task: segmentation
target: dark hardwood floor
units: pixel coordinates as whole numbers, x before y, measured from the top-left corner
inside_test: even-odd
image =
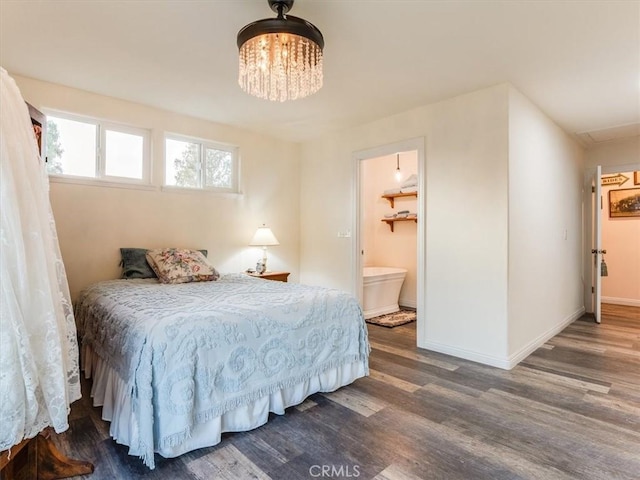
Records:
[[[640,479],[640,308],[603,305],[603,323],[597,326],[589,316],[576,321],[513,369],[506,371],[415,348],[415,323],[390,329],[369,324],[372,352],[370,360],[371,376],[330,394],[316,394],[282,416],[273,415],[268,424],[250,432],[224,434],[222,443],[169,460],[156,456],[156,469],[150,472],[137,457],[128,456],[126,447],[117,444],[108,436],[108,423],[100,420],[100,409],[91,407],[88,383],[83,384],[84,398],[72,406],[69,430],[55,438],[64,453],[95,463],[95,473],[86,479],[287,479],[336,478],[394,480],[425,479]]]

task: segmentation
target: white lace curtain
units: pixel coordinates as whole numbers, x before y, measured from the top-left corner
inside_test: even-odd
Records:
[[[76,330],[66,276],[59,248],[55,225],[49,201],[49,188],[47,175],[40,159],[27,107],[13,79],[0,66],[0,163],[1,167],[0,186],[0,290],[0,450],[5,450],[27,438],[33,437],[46,427],[51,425],[58,433],[68,429],[69,404],[80,398],[80,384]]]

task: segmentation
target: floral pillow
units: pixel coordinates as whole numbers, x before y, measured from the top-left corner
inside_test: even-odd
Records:
[[[173,248],[166,248],[164,249],[154,249],[146,251],[146,258],[149,264],[162,283],[182,283],[204,281],[214,281],[219,278],[219,274],[213,266],[209,264],[206,258],[200,251],[196,250]]]

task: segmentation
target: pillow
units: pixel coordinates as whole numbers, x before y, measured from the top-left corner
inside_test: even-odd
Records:
[[[163,249],[154,249],[146,251],[146,258],[149,264],[159,279],[163,283],[182,283],[204,281],[214,281],[219,278],[219,274],[213,266],[209,264],[204,254],[200,251],[196,250],[172,248],[167,248]]]
[[[146,256],[148,249],[140,248],[120,248],[121,256],[121,265],[123,269],[122,274],[122,278],[128,279],[141,278],[157,278],[157,276],[147,261]],[[206,250],[199,250],[206,257],[209,252]]]
[[[146,257],[147,249],[139,248],[121,248],[121,265],[123,269],[122,274],[122,278],[128,279],[141,278],[156,278],[156,275],[148,263]]]

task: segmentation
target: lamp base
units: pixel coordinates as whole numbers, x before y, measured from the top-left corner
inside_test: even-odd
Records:
[[[265,246],[263,246],[263,256],[262,261],[263,269],[263,273],[267,272],[267,247]]]

